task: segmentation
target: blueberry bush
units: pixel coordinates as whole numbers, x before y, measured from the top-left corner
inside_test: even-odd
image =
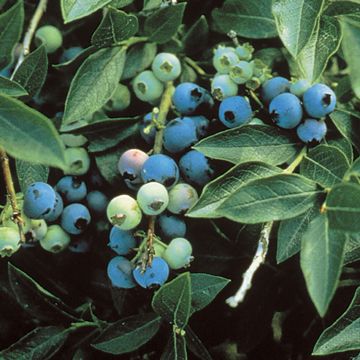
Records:
[[[360,68],[360,4],[358,0],[179,0],[0,0],[0,160],[2,172],[0,183],[0,360],[70,359],[251,360],[360,359]]]

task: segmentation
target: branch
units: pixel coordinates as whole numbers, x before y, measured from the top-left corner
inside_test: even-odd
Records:
[[[24,59],[30,52],[30,48],[31,44],[34,34],[43,15],[46,10],[48,0],[40,0],[33,16],[31,20],[28,28],[23,40],[22,51],[17,61],[15,68],[11,77],[13,80],[13,76],[24,60]]]

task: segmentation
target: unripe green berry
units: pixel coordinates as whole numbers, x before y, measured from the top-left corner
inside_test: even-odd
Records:
[[[18,251],[21,245],[20,240],[19,230],[14,228],[6,227],[0,227],[0,256],[3,257],[10,256],[17,251]]]
[[[31,222],[31,227],[29,231],[26,235],[26,237],[27,241],[36,242],[34,241],[39,241],[45,237],[47,233],[48,229],[48,227],[46,221],[42,219],[36,220],[38,219],[32,219]]]
[[[127,86],[124,85],[119,83],[115,91],[107,105],[106,108],[107,109],[111,111],[122,111],[126,109],[130,106],[131,98],[131,94]]]
[[[230,68],[229,76],[235,83],[239,84],[243,84],[250,80],[253,74],[253,68],[251,64],[249,62],[245,61],[241,61],[236,64]]]
[[[168,192],[165,186],[159,183],[155,182],[149,182],[149,183],[142,185],[138,191],[137,196],[137,201],[143,212],[148,215],[157,215],[163,212],[166,208],[168,204],[169,200]]]
[[[90,167],[90,158],[88,153],[85,148],[79,147],[75,147],[73,148],[69,148],[65,149],[65,158],[67,166],[67,170],[63,173],[66,175],[83,175],[87,173]]]
[[[50,25],[46,25],[41,27],[36,31],[35,36],[36,39],[41,41],[44,45],[47,53],[53,53],[58,49],[61,47],[62,43],[63,40],[62,35],[58,28],[54,26]]]
[[[169,53],[160,53],[155,56],[152,65],[152,70],[155,76],[161,81],[165,82],[174,80],[180,76],[181,72],[181,65],[179,60],[177,56],[173,54]]]
[[[184,214],[189,209],[196,203],[198,199],[198,195],[196,190],[191,185],[184,183],[179,183],[172,188],[169,192],[169,199],[168,210],[175,214]]]
[[[85,145],[88,141],[86,137],[80,134],[79,135],[64,133],[66,134],[61,134],[60,136],[63,142],[66,147],[81,147]]]
[[[67,248],[70,243],[70,238],[69,234],[64,231],[61,226],[57,225],[52,225],[48,227],[48,230],[44,238],[39,241],[41,247],[45,250],[53,253],[57,253],[62,251]]]
[[[190,243],[187,239],[183,238],[175,238],[170,242],[163,255],[164,260],[166,261],[171,269],[179,269],[190,264],[190,262],[192,259],[192,247]]]
[[[137,75],[133,81],[133,89],[137,97],[141,100],[145,102],[155,103],[160,99],[164,90],[164,87],[162,82],[156,78],[153,72],[149,70],[146,70]]]

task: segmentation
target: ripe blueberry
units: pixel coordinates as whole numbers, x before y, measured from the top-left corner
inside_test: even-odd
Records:
[[[69,233],[75,235],[83,233],[85,231],[91,220],[91,217],[88,209],[83,205],[78,203],[74,203],[69,205],[65,207],[61,216],[61,225],[64,230]]]
[[[169,276],[169,267],[166,261],[159,257],[154,257],[151,266],[146,267],[145,272],[142,272],[141,266],[137,266],[133,271],[133,275],[135,280],[141,287],[146,288],[150,288],[160,286],[164,284],[167,280]]]
[[[251,121],[252,115],[252,110],[250,105],[248,101],[244,97],[240,96],[233,96],[225,99],[221,102],[219,109],[219,118],[222,123],[229,128],[232,128],[246,123]]]
[[[120,228],[113,226],[110,232],[108,246],[119,255],[126,255],[130,253],[131,249],[135,248],[136,244],[136,241],[134,237],[132,232],[119,229]]]
[[[271,100],[280,94],[289,91],[290,85],[290,84],[289,80],[283,77],[278,76],[268,80],[262,85],[262,91],[261,89],[262,99],[263,99],[265,103],[270,103]]]
[[[331,88],[324,84],[315,84],[306,91],[303,96],[303,101],[306,112],[312,117],[316,118],[320,118],[325,116],[332,112],[335,108],[336,104],[336,96]]]
[[[314,119],[306,119],[304,122],[297,127],[297,134],[298,136],[303,142],[308,143],[314,141],[320,142],[325,136],[327,131],[327,127],[325,122],[320,120]]]
[[[107,270],[107,274],[113,286],[115,287],[128,289],[136,286],[132,274],[133,268],[132,264],[129,260],[122,256],[116,256],[108,262]]]

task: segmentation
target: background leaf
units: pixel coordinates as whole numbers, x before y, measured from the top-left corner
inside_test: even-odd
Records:
[[[61,168],[65,168],[64,150],[62,142],[55,128],[49,119],[42,114],[18,101],[5,95],[0,94],[0,143],[6,150],[13,157],[32,162]]]
[[[15,97],[18,97],[27,95],[28,93],[21,85],[7,78],[0,76],[0,93]]]
[[[46,166],[40,164],[36,164],[22,160],[16,159],[16,172],[17,176],[20,186],[22,192],[25,192],[26,188],[32,183],[38,181],[47,183],[49,172],[49,168]]]
[[[209,27],[205,16],[203,14],[188,30],[185,34],[183,38],[184,49],[187,54],[192,54],[201,52],[207,46],[207,42],[209,33]]]
[[[212,13],[212,17],[215,23],[216,29],[223,33],[226,33],[233,29],[239,36],[257,39],[275,37],[277,33],[274,19],[271,12],[272,0],[257,0],[256,2],[244,0],[226,0],[221,8],[214,9]]]
[[[187,360],[186,341],[184,336],[178,335],[176,334],[175,330],[173,330],[163,353],[160,359],[161,360]]]
[[[66,23],[85,17],[100,9],[112,1],[113,0],[86,0],[85,2],[81,0],[61,0],[61,10],[64,21]]]

